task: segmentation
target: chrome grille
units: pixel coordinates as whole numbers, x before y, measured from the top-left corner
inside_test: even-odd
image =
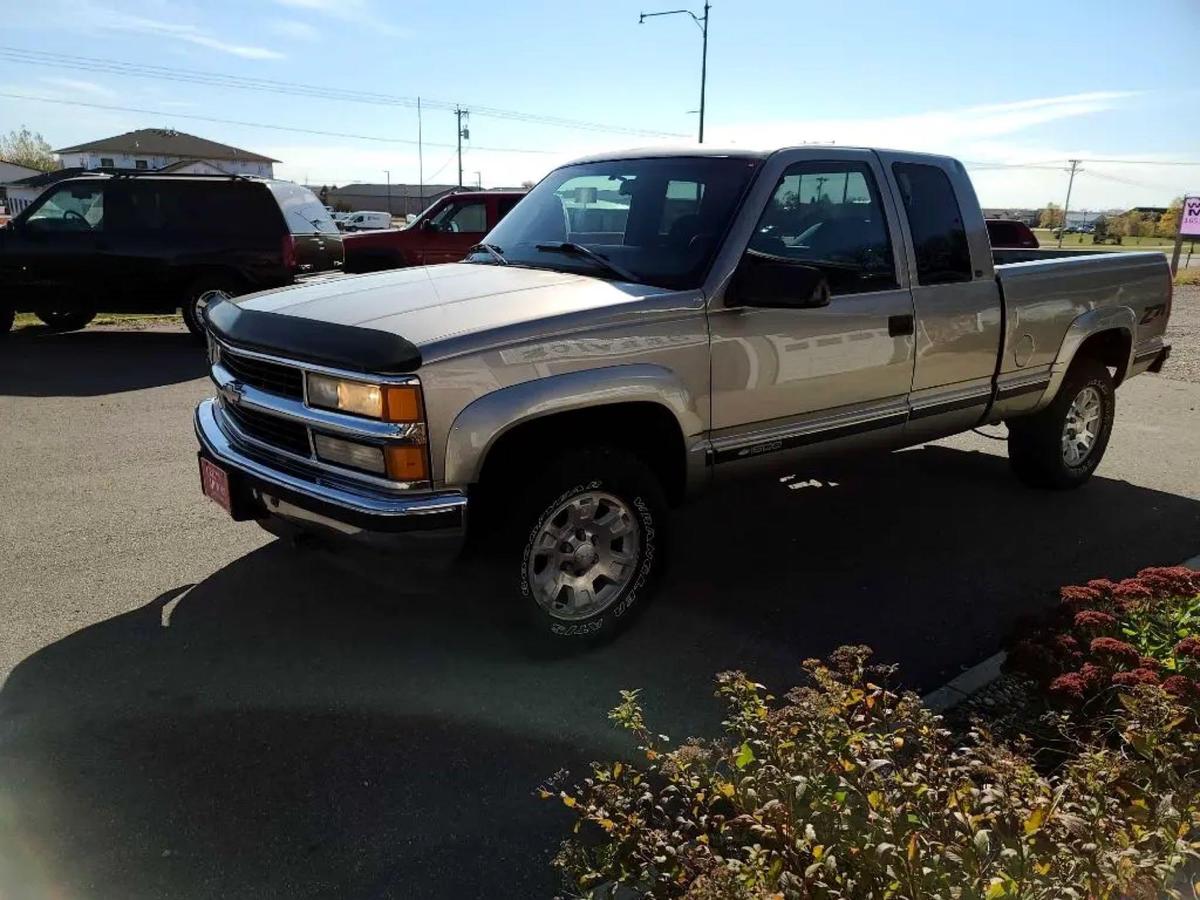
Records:
[[[220,364],[232,375],[241,382],[266,391],[295,399],[303,399],[303,374],[300,369],[260,359],[240,355],[223,347],[220,353]]]
[[[310,455],[308,431],[304,425],[271,415],[230,403],[223,403],[223,410],[236,427],[247,436],[259,441],[306,457]]]

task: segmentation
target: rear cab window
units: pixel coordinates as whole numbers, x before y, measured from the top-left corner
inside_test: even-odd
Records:
[[[893,174],[901,193],[915,253],[918,284],[930,285],[973,281],[973,269],[962,213],[949,178],[941,168],[932,165],[898,162],[893,164]]]

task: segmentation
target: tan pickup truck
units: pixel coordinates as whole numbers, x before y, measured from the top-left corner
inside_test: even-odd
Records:
[[[762,153],[703,149],[618,153],[579,160],[552,172],[459,264],[411,268],[271,291],[217,303],[206,312],[215,396],[195,412],[204,491],[239,519],[254,520],[275,533],[301,531],[389,550],[402,568],[408,558],[395,547],[453,550],[471,532],[496,552],[501,598],[525,610],[540,631],[566,641],[604,636],[631,619],[652,593],[670,524],[669,509],[712,484],[811,456],[905,447],[988,424],[1008,423],[1011,464],[1020,480],[1041,488],[1071,488],[1086,482],[1104,455],[1113,424],[1116,389],[1128,378],[1163,366],[1172,288],[1166,259],[1157,252],[1056,256],[1051,250],[993,250],[964,166],[951,158],[880,150],[807,146]]]

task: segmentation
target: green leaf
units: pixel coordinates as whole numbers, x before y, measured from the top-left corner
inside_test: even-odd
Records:
[[[743,742],[734,761],[735,766],[741,771],[743,769],[756,759],[752,749],[747,742]]]

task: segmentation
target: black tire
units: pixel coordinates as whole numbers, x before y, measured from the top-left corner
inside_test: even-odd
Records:
[[[660,484],[649,468],[634,456],[618,449],[599,448],[569,451],[544,470],[534,484],[514,498],[514,510],[507,527],[509,538],[501,565],[509,569],[522,612],[535,634],[559,647],[602,642],[630,623],[649,601],[663,565],[667,520],[667,504]],[[590,583],[598,598],[610,582],[616,589],[596,612],[575,619],[556,614],[537,600],[537,587],[531,583],[531,575],[548,566],[547,557],[555,552],[536,546],[556,510],[572,500],[588,494],[612,496],[623,505],[636,529],[637,543],[627,580],[612,583],[602,572]],[[592,552],[602,552],[603,544],[591,536]],[[610,539],[610,549],[625,541],[624,536]],[[608,501],[601,500],[597,508],[603,511]],[[581,539],[581,548],[589,540]]]
[[[1100,361],[1085,358],[1073,364],[1066,375],[1057,395],[1049,406],[1032,416],[1015,419],[1009,422],[1008,452],[1012,469],[1019,479],[1032,487],[1063,490],[1077,488],[1088,480],[1102,459],[1111,435],[1115,411],[1115,390],[1111,374]],[[1101,406],[1098,431],[1089,451],[1077,464],[1070,464],[1065,456],[1063,441],[1069,412],[1075,399],[1092,389],[1098,394]]]
[[[15,318],[15,310],[11,307],[0,303],[0,337],[4,337],[12,330]]]
[[[235,296],[240,292],[238,283],[230,276],[218,274],[200,276],[188,286],[181,304],[181,311],[184,323],[193,337],[199,341],[204,341],[205,330],[203,323],[202,308],[206,306],[212,292],[220,292],[230,297]]]
[[[51,329],[58,332],[64,332],[82,329],[94,319],[97,313],[95,310],[80,309],[61,311],[43,308],[35,311],[36,316]]]

